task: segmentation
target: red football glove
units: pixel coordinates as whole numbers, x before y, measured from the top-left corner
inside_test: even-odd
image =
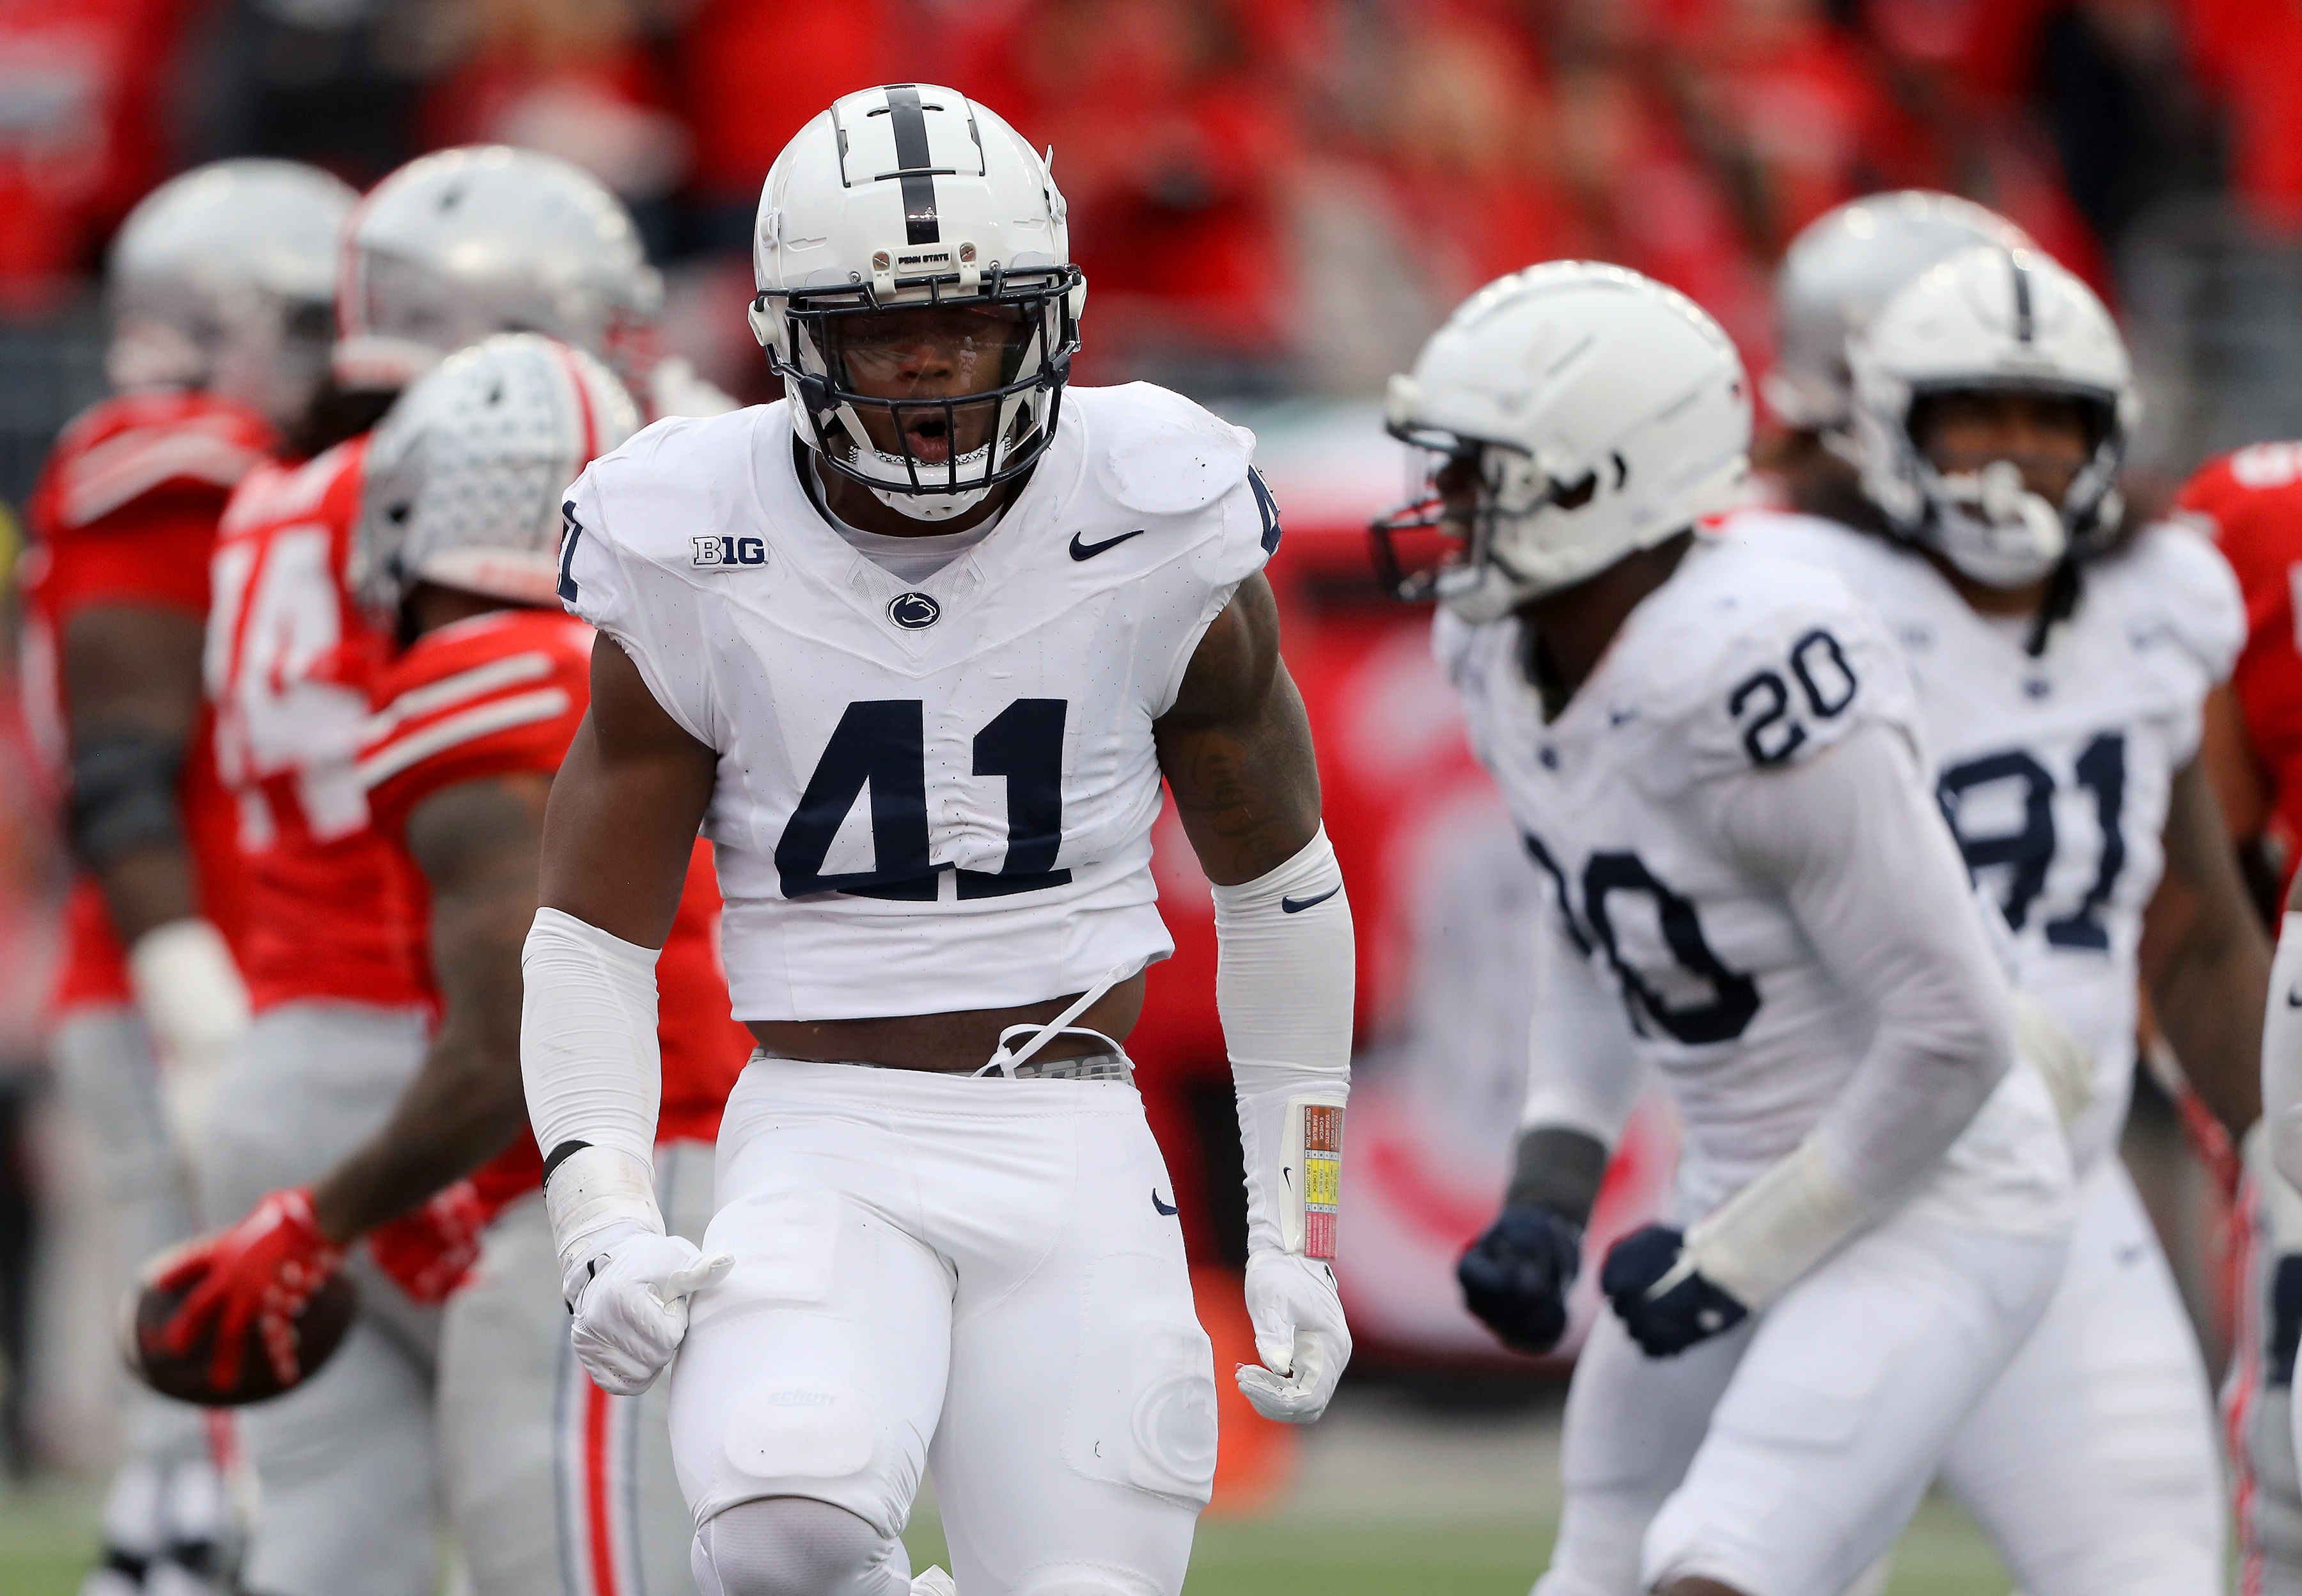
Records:
[[[206,1325],[215,1325],[209,1379],[219,1390],[238,1384],[247,1330],[254,1324],[276,1377],[286,1386],[301,1378],[294,1317],[342,1264],[345,1251],[321,1234],[314,1216],[308,1187],[270,1192],[235,1226],[187,1247],[155,1279],[159,1286],[174,1290],[197,1281],[164,1331],[164,1346],[177,1356],[187,1352]]]
[[[465,1180],[445,1188],[418,1207],[369,1231],[367,1240],[376,1264],[417,1302],[429,1305],[441,1302],[466,1281],[481,1250],[482,1232],[497,1210],[480,1197],[471,1181]]]

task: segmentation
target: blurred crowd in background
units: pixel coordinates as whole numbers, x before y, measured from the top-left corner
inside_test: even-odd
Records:
[[[627,200],[671,286],[667,348],[745,399],[768,398],[765,367],[743,321],[758,185],[779,147],[838,92],[915,78],[958,87],[1052,148],[1091,293],[1080,381],[1154,379],[1209,400],[1374,393],[1454,303],[1482,282],[1541,258],[1583,255],[1626,263],[1685,290],[1720,318],[1755,371],[1769,364],[1770,271],[1798,229],[1836,203],[1876,189],[1919,185],[1964,193],[2009,215],[2104,293],[2127,319],[2153,410],[2137,453],[2140,469],[2176,476],[2213,448],[2302,431],[2302,0],[0,0],[0,515],[20,507],[55,429],[102,391],[100,268],[112,230],[155,182],[202,160],[256,153],[312,161],[363,187],[426,148],[497,140],[551,151],[594,172]],[[22,1348],[29,1309],[24,1281],[42,1139],[15,1133],[37,1094],[44,943],[62,870],[9,692],[0,698],[0,1367]],[[0,1384],[0,1432],[17,1467],[31,1462],[18,1381]]]
[[[760,181],[777,148],[837,90],[912,76],[961,88],[1053,147],[1096,307],[1085,381],[1148,374],[1199,394],[1366,390],[1403,362],[1444,310],[1481,282],[1538,258],[1580,255],[1621,261],[1684,290],[1720,317],[1755,368],[1767,363],[1767,273],[1796,230],[1834,204],[1878,187],[1927,186],[1965,193],[2011,216],[2099,288],[2116,293],[2122,250],[2173,201],[2213,193],[2241,225],[2270,237],[2302,228],[2302,6],[2290,0],[10,0],[0,11],[0,315],[51,319],[86,291],[109,233],[137,197],[173,170],[229,154],[308,159],[362,186],[427,147],[498,139],[552,151],[593,172],[629,201],[681,291],[673,341],[731,391],[760,392],[764,373],[731,304],[748,290],[748,237]]]

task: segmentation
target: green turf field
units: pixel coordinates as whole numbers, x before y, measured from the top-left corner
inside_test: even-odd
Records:
[[[1191,1596],[1525,1596],[1548,1545],[1550,1525],[1487,1522],[1424,1527],[1409,1525],[1312,1525],[1284,1518],[1259,1523],[1211,1522],[1201,1527],[1189,1588]],[[84,1490],[43,1491],[0,1498],[0,1591],[10,1596],[75,1596],[94,1535],[94,1497]],[[1987,1546],[1954,1508],[1931,1500],[1903,1539],[1892,1596],[2004,1596],[2010,1586]],[[928,1522],[916,1526],[909,1538],[919,1567],[943,1558],[941,1536]]]
[[[1294,1495],[1281,1512],[1256,1521],[1209,1518],[1200,1525],[1188,1591],[1190,1596],[1523,1596],[1543,1565],[1558,1508],[1556,1409],[1540,1407],[1511,1413],[1432,1409],[1390,1390],[1347,1390],[1326,1421],[1307,1435]],[[0,1596],[73,1596],[95,1540],[96,1491],[83,1483],[0,1496]],[[1899,1548],[1891,1596],[2007,1596],[2011,1583],[1972,1525],[1949,1503],[1929,1499]],[[923,1503],[908,1537],[916,1568],[945,1560],[931,1501]]]

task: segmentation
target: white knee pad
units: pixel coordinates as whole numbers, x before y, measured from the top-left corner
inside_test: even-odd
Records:
[[[908,1556],[901,1541],[884,1537],[857,1515],[831,1504],[797,1496],[748,1500],[721,1511],[700,1525],[691,1549],[691,1568],[702,1596],[908,1596],[912,1579]]]

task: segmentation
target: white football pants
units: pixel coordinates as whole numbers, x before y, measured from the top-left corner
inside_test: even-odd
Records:
[[[340,1348],[314,1376],[282,1397],[243,1409],[239,1429],[260,1489],[242,1583],[251,1596],[432,1596],[439,1568],[433,1385],[439,1311],[416,1305],[357,1248],[347,1264],[359,1289],[359,1313]],[[204,1219],[212,1227],[235,1222],[267,1191],[316,1180],[383,1124],[424,1057],[427,1021],[424,1012],[338,1003],[292,1003],[257,1014],[240,1053],[220,1079],[201,1162]]]
[[[114,1299],[124,1294],[143,1265],[159,1252],[188,1238],[194,1231],[188,1180],[167,1130],[155,1057],[142,1021],[132,1006],[78,1009],[52,1034],[48,1050],[68,1105],[88,1138],[115,1247]],[[169,1464],[208,1456],[206,1420],[198,1408],[162,1397],[122,1372],[127,1398],[123,1420],[123,1464],[141,1460]]]
[[[957,1582],[971,1596],[1172,1596],[1181,1589],[1197,1514],[1208,1499],[1216,1453],[1211,1344],[1197,1322],[1169,1178],[1134,1088],[1122,1082],[982,1079],[754,1057],[734,1090],[719,1138],[718,1209],[702,1246],[735,1255],[733,1271],[694,1298],[690,1331],[671,1374],[671,1446],[697,1524],[739,1502],[776,1495],[810,1498],[848,1509],[891,1541],[903,1529],[925,1469],[932,1467]]]
[[[1674,1358],[1651,1359],[1637,1348],[1611,1312],[1602,1315],[1578,1359],[1567,1405],[1563,1441],[1564,1513],[1550,1569],[1534,1586],[1536,1596],[1635,1596],[1673,1578],[1707,1577],[1753,1596],[1839,1596],[1891,1546],[1920,1501],[1959,1424],[2043,1314],[2063,1259],[2064,1241],[1966,1228],[1904,1213],[1861,1237],[1790,1289],[1765,1312]]]
[[[2208,1376],[2187,1313],[2153,1227],[2121,1161],[2105,1158],[2082,1181],[2080,1212],[2062,1278],[2038,1325],[1960,1429],[1943,1467],[1943,1479],[1989,1536],[2027,1596],[2208,1596],[2222,1589],[2226,1511]]]
[[[2302,1197],[2263,1161],[2249,1163],[2237,1205],[2239,1289],[2233,1355],[2222,1390],[2222,1410],[2237,1476],[2233,1496],[2239,1541],[2240,1596],[2302,1596],[2302,1472],[2296,1464],[2302,1440],[2296,1425],[2293,1388],[2298,1340],[2302,1340]]]
[[[541,1192],[521,1197],[491,1222],[472,1281],[451,1297],[445,1309],[440,1351],[438,1422],[445,1496],[475,1596],[694,1596],[689,1558],[693,1525],[672,1467],[666,1382],[637,1398],[609,1397],[592,1382],[574,1357],[559,1264]],[[713,1147],[706,1142],[660,1143],[655,1151],[657,1197],[669,1231],[700,1243],[712,1211]]]
[[[190,1185],[165,1121],[158,1071],[147,1032],[132,1005],[76,1007],[50,1037],[48,1052],[69,1108],[83,1130],[106,1214],[114,1271],[107,1284],[111,1300],[122,1299],[147,1260],[194,1233]],[[206,1416],[200,1408],[158,1395],[122,1368],[121,1465],[105,1511],[106,1541],[114,1550],[139,1557],[161,1556],[172,1540],[197,1536],[215,1541],[227,1533],[221,1517],[203,1525],[169,1522],[170,1482],[189,1471],[213,1479],[212,1449]]]

